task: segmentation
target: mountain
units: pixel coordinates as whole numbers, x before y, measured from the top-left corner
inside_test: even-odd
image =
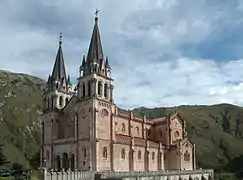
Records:
[[[40,143],[39,132],[39,116],[41,112],[42,104],[42,91],[45,82],[39,78],[34,77],[26,74],[15,73],[4,71],[0,71],[0,138],[0,144],[4,144],[4,153],[8,160],[12,162],[19,163],[26,167],[30,167],[30,159],[35,156],[38,151],[38,147]]]
[[[227,165],[227,169],[230,169],[239,156],[243,156],[243,108],[228,104],[217,104],[219,105],[205,106],[198,105],[190,106],[184,106],[164,108],[154,108],[152,109],[143,107],[134,109],[133,112],[140,116],[146,115],[149,118],[155,118],[175,111],[179,112],[181,117],[185,120],[189,136],[196,145],[197,149],[197,165],[203,168],[214,168],[221,169]],[[40,132],[39,119],[42,107],[42,94],[45,83],[42,79],[25,74],[13,73],[5,71],[0,71],[0,144],[4,142],[4,152],[7,158],[12,162],[20,163],[27,167],[37,163],[37,159],[38,148],[40,144]]]

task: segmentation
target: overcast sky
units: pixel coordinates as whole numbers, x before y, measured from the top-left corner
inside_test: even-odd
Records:
[[[57,50],[59,33],[63,32],[63,48],[66,67],[72,78],[74,85],[78,76],[78,68],[81,63],[82,57],[87,52],[94,21],[94,13],[96,8],[100,10],[99,17],[99,24],[104,53],[108,55],[113,71],[113,77],[115,81],[115,99],[117,104],[124,108],[131,108],[141,106],[153,107],[158,106],[172,106],[186,104],[204,104],[231,103],[243,106],[243,0],[188,0],[184,1],[180,0],[74,0],[0,0],[0,69],[26,73],[46,79],[51,72]]]

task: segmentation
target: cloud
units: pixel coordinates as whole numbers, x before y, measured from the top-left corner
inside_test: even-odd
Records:
[[[113,77],[115,81],[115,95],[116,103],[122,107],[129,108],[140,106],[172,106],[184,104],[211,104],[224,102],[243,105],[242,85],[243,73],[243,53],[242,48],[243,40],[242,36],[243,14],[242,2],[234,0],[225,2],[218,0],[213,1],[205,0],[196,1],[192,0],[185,1],[173,0],[169,1],[163,0],[155,0],[152,4],[150,0],[118,1],[109,0],[93,1],[82,1],[74,0],[69,2],[62,0],[45,0],[39,1],[27,0],[23,1],[3,0],[0,4],[0,31],[1,35],[0,46],[1,61],[0,68],[13,71],[29,73],[46,79],[52,68],[56,54],[59,32],[64,32],[63,49],[68,72],[71,74],[72,79],[76,79],[83,55],[87,53],[90,38],[93,26],[93,13],[96,8],[100,9],[100,18],[99,23],[104,52],[109,56],[110,63],[113,69]]]

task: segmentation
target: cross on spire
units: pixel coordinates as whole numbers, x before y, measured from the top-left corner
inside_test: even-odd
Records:
[[[61,45],[62,44],[62,40],[63,34],[64,33],[60,32],[59,39],[59,45]]]
[[[95,17],[98,17],[99,10],[97,8],[95,12]]]
[[[95,22],[99,21],[98,20],[98,15],[99,11],[100,10],[96,9],[95,14]]]

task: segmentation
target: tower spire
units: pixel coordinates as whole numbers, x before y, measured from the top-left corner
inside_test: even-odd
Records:
[[[98,24],[98,10],[96,10],[95,13],[95,21],[92,34],[90,43],[89,47],[86,61],[85,65],[85,69],[86,73],[90,74],[92,71],[92,67],[95,63],[96,64],[100,67],[101,67],[100,63],[104,58],[103,53],[102,46],[99,29]]]
[[[63,37],[62,33],[60,33],[59,40],[59,45],[56,57],[55,62],[52,73],[51,77],[52,81],[58,81],[62,83],[62,82],[67,80],[66,77],[67,79],[65,67],[63,54],[62,47],[62,37]]]

